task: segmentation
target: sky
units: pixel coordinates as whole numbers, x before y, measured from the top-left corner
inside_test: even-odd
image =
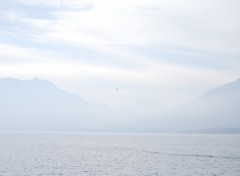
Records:
[[[212,89],[240,78],[240,21],[239,0],[119,0],[8,0],[2,0],[0,7],[0,77],[11,77],[21,79],[31,79],[35,77],[49,80],[61,88],[69,92],[77,93],[91,102],[102,102],[115,107],[128,107],[140,102],[155,102],[164,107],[181,105],[199,96]]]

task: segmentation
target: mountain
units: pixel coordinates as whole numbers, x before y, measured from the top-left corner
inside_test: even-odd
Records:
[[[180,108],[172,110],[166,113],[157,111],[161,108],[156,108],[157,103],[147,100],[141,101],[134,106],[125,110],[113,109],[103,104],[98,104],[90,103],[80,96],[75,94],[71,94],[57,87],[49,81],[36,78],[29,80],[21,80],[9,78],[4,78],[0,80],[0,130],[55,130],[86,131],[110,131],[133,132],[176,132],[191,131],[195,132],[204,131],[225,131],[239,131],[240,123],[240,79],[222,86],[206,93],[202,96]]]
[[[190,132],[211,131],[211,129],[221,128],[223,129],[240,128],[240,79],[235,81],[222,86],[208,92],[202,96],[187,104],[179,108],[173,110],[161,115],[157,118],[149,119],[139,122],[131,123],[125,123],[119,128],[126,131],[134,131],[157,132]]]
[[[113,120],[108,119],[110,118],[112,111],[108,107],[104,105],[92,104],[88,102],[80,96],[75,94],[70,94],[65,91],[60,89],[50,82],[48,81],[35,78],[31,80],[20,80],[9,78],[0,79],[0,130],[9,130],[13,129],[18,130],[86,130],[98,130],[112,125]]]
[[[221,127],[225,128],[232,127],[240,127],[240,79],[235,81],[227,84],[208,92],[199,98],[185,106],[181,114],[194,122],[196,126],[203,128],[210,128]]]

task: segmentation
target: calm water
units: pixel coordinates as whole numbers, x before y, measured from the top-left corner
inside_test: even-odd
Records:
[[[0,176],[47,176],[49,175],[80,176],[156,176],[160,175],[167,176],[196,176],[200,175],[207,176],[221,175],[232,176],[240,176],[240,135],[219,135],[161,134],[105,134],[83,133],[2,133],[0,135]]]

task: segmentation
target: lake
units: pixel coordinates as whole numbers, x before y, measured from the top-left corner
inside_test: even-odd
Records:
[[[0,176],[91,176],[185,176],[217,176],[221,175],[228,176],[240,176],[240,135],[208,134],[149,134],[109,133],[92,133],[48,132],[0,132]]]

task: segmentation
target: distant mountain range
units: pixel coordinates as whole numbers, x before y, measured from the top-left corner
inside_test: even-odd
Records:
[[[118,122],[113,120],[108,119],[113,113],[111,109],[104,105],[90,103],[80,96],[75,94],[70,94],[65,91],[58,88],[50,82],[36,78],[32,80],[20,80],[9,78],[0,79],[0,129],[7,130],[11,129],[22,130],[97,130],[104,129]]]
[[[205,133],[210,134],[208,133],[213,134],[240,134],[240,128],[233,128],[227,127],[229,128],[222,128],[218,127],[216,128],[202,131],[198,131],[201,133]]]
[[[219,128],[223,132],[229,131],[234,132],[240,131],[240,79],[235,81],[227,84],[215,89],[208,92],[202,96],[187,104],[183,106],[168,112],[164,115],[160,115],[158,118],[154,118],[138,122],[125,124],[121,126],[122,130],[131,131],[161,132],[207,132],[220,131]],[[228,129],[235,129],[233,130],[226,130]]]
[[[182,111],[182,115],[192,120],[196,127],[203,127],[207,128],[222,127],[226,128],[231,127],[240,127],[240,79],[227,84],[208,92],[199,98],[185,106]]]
[[[236,132],[240,125],[240,79],[210,91],[199,98],[189,103],[182,107],[173,110],[167,113],[156,116],[150,112],[144,110],[145,103],[141,103],[141,108],[136,106],[131,109],[120,111],[106,106],[102,104],[96,104],[90,103],[79,95],[67,93],[67,92],[58,88],[50,82],[36,78],[31,80],[21,80],[9,78],[4,78],[0,80],[0,130],[59,130],[82,131],[95,131],[148,132],[177,132],[190,131],[194,132],[201,131],[212,131],[209,129],[224,129],[232,129]],[[133,123],[132,119],[137,119],[137,116],[144,116],[146,120],[137,120]]]

